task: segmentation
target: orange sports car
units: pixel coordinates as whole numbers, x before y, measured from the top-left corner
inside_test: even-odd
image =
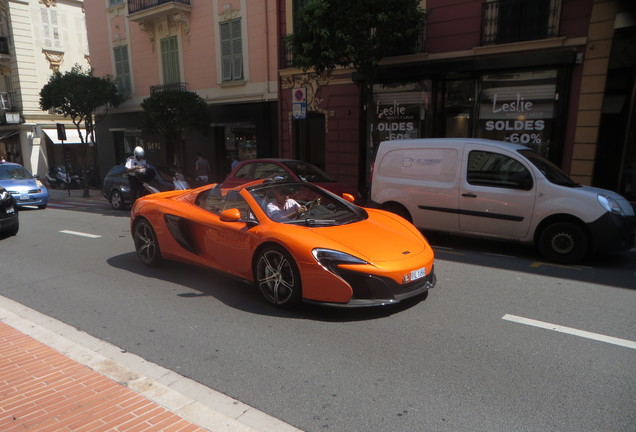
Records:
[[[301,301],[319,303],[333,306],[356,307],[392,304],[424,293],[435,286],[434,253],[420,232],[404,219],[386,211],[358,207],[350,202],[354,198],[346,195],[342,198],[310,183],[262,180],[230,189],[222,189],[217,185],[207,185],[196,189],[158,193],[138,199],[131,210],[131,231],[138,257],[146,265],[157,265],[165,259],[185,262],[215,269],[254,284],[269,303],[281,307],[291,306]]]

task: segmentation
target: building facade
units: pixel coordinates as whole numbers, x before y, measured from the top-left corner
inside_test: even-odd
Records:
[[[441,137],[478,137],[522,143],[547,156],[579,182],[610,188],[636,201],[636,152],[634,114],[636,63],[635,21],[631,2],[608,0],[428,0],[420,2],[427,13],[421,53],[386,58],[381,62],[371,98],[363,102],[351,71],[338,70],[329,77],[319,77],[293,68],[293,57],[281,56],[280,85],[281,153],[316,161],[341,181],[358,186],[364,191],[368,186],[369,165],[379,141],[402,138]],[[294,15],[304,2],[300,0],[285,0],[279,31],[282,36],[293,32]],[[298,88],[305,89],[308,114],[299,120],[294,97]]]
[[[96,124],[96,138],[100,155],[100,170],[102,174],[114,165],[123,162],[136,145],[143,145],[149,163],[170,168],[178,164],[187,176],[193,174],[196,153],[200,152],[211,162],[213,172],[210,180],[222,180],[229,170],[231,158],[247,159],[274,154],[278,151],[277,62],[277,8],[274,0],[94,0],[86,4],[89,44],[93,53],[91,63],[97,76],[113,75],[117,80],[119,91],[129,97],[124,104],[111,111]],[[169,158],[163,137],[144,132],[141,102],[153,93],[165,89],[180,89],[195,92],[207,102],[210,118],[210,133],[184,132],[181,137],[185,151],[177,158]]]
[[[91,66],[85,29],[84,0],[57,1],[53,0],[0,0],[0,157],[22,164],[33,173],[44,177],[50,168],[56,165],[67,165],[81,169],[87,148],[77,145],[81,142],[75,125],[69,120],[53,112],[43,112],[40,108],[39,93],[55,71],[65,72],[78,65],[86,70]],[[58,140],[56,127],[58,123],[64,124],[67,132],[67,139],[64,145]]]

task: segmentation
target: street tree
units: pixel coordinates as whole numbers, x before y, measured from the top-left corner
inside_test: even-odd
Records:
[[[291,52],[294,66],[305,70],[312,70],[319,74],[328,74],[338,67],[354,69],[353,78],[361,87],[362,99],[361,109],[370,104],[373,84],[377,76],[378,64],[383,58],[414,53],[418,50],[418,43],[422,40],[425,12],[420,6],[421,0],[308,0],[300,10],[294,22],[294,33],[286,37]],[[373,119],[373,112],[368,108],[361,116],[367,120],[367,130]],[[367,158],[371,152],[365,150],[361,156]],[[367,144],[371,147],[371,136],[366,136]],[[364,166],[369,166],[369,161],[365,159]]]
[[[88,154],[88,146],[94,144],[94,132],[95,124],[107,114],[109,108],[119,106],[126,98],[118,93],[116,82],[111,76],[100,77],[94,76],[92,69],[85,70],[79,65],[75,65],[71,70],[64,73],[56,71],[40,91],[40,108],[45,111],[54,109],[65,117],[70,117],[78,132],[83,150],[84,188],[84,196],[89,196],[89,182],[87,176],[89,167]]]
[[[141,102],[144,114],[144,130],[149,133],[156,133],[163,136],[166,145],[168,159],[174,161],[175,168],[180,169],[184,161],[185,149],[182,134],[187,131],[194,130],[204,135],[209,132],[210,120],[206,102],[196,92],[169,89],[153,93]]]

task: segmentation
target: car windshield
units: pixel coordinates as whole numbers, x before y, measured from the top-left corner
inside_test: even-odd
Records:
[[[311,226],[331,226],[348,224],[366,219],[368,216],[365,210],[350,203],[330,193],[323,189],[310,184],[294,183],[278,183],[261,185],[250,188],[250,194],[261,206],[263,210],[272,221],[289,224],[301,224]]]
[[[0,180],[18,180],[33,179],[32,175],[23,167],[18,165],[0,165]]]
[[[559,185],[569,187],[580,187],[581,185],[571,179],[553,163],[534,151],[530,150],[519,150],[519,152],[529,160],[546,178],[549,182]]]
[[[328,175],[317,167],[311,164],[305,162],[299,161],[286,161],[282,162],[303,181],[312,182],[334,182],[335,180],[331,179]]]

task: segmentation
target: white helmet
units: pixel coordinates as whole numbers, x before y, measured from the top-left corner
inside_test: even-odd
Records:
[[[134,155],[137,157],[143,158],[144,156],[144,149],[140,146],[136,146],[134,150]]]

